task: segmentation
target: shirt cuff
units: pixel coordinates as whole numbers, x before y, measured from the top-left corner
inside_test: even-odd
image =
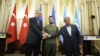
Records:
[[[49,38],[51,38],[51,35],[48,35]]]

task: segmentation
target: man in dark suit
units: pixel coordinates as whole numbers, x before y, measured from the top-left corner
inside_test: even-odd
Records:
[[[63,45],[64,51],[65,49],[66,56],[79,56],[79,50],[82,45],[81,44],[81,39],[78,29],[75,25],[70,24],[70,17],[65,17],[64,22],[65,22],[65,26],[61,27],[60,31],[56,33],[54,33],[50,35],[47,36],[49,37],[43,37],[46,38],[52,38],[56,36],[61,34],[62,35],[64,40]]]
[[[36,9],[35,16],[35,17],[29,19],[29,29],[26,41],[26,49],[25,56],[31,56],[32,54],[32,50],[34,52],[33,55],[34,56],[38,56],[38,55],[40,51],[40,45],[42,37],[42,23],[39,19],[40,15],[41,15],[41,11],[37,10]]]

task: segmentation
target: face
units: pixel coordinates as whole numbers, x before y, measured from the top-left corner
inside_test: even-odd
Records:
[[[36,13],[35,13],[37,18],[39,18],[41,15],[41,11],[37,10]]]
[[[53,17],[49,18],[49,24],[53,24],[53,18],[51,18]]]
[[[70,25],[70,17],[66,17],[64,20],[64,21],[66,25]]]

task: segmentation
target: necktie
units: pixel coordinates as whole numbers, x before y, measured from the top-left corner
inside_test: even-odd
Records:
[[[38,24],[40,24],[39,19],[37,19]]]

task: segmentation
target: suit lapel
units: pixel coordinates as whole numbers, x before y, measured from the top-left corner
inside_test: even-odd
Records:
[[[38,24],[36,18],[32,19],[34,20],[35,24]]]
[[[69,35],[70,37],[70,34],[69,34],[67,29],[65,25],[64,27],[64,33]]]
[[[41,28],[41,27],[38,23],[35,17],[35,23],[40,30]]]
[[[38,26],[38,24],[37,19],[35,17],[35,21]]]
[[[73,34],[73,26],[71,24],[71,37]]]

